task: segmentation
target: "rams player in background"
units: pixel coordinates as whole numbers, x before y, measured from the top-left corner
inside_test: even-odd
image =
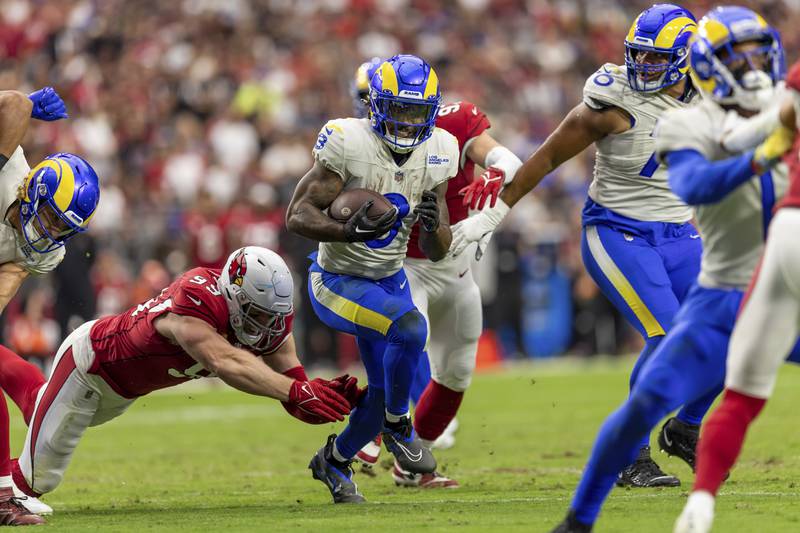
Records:
[[[669,330],[676,313],[698,273],[702,248],[700,236],[690,222],[692,210],[668,188],[666,169],[656,160],[653,132],[657,120],[668,110],[684,108],[696,93],[687,76],[689,40],[696,28],[694,15],[674,4],[657,4],[639,14],[625,39],[625,66],[606,64],[590,77],[585,84],[583,102],[575,107],[525,164],[500,195],[496,205],[454,226],[453,254],[459,254],[468,243],[476,241],[495,229],[511,207],[561,164],[594,143],[596,148],[594,176],[583,212],[582,257],[588,272],[610,300],[643,337],[646,343],[630,376],[630,384],[633,388],[645,363]],[[700,422],[715,396],[711,395],[684,407],[662,430],[669,433],[667,452],[684,457],[687,444],[695,441]],[[638,487],[679,486],[678,478],[664,473],[650,457],[649,436],[642,437],[638,455],[620,477],[619,484]],[[481,195],[497,195],[498,185],[482,190]]]
[[[413,300],[428,322],[429,335],[426,356],[422,358],[412,388],[411,400],[415,402],[414,428],[427,446],[435,448],[452,446],[455,438],[447,431],[455,426],[455,416],[474,372],[478,340],[482,331],[482,312],[480,292],[470,272],[471,254],[464,254],[455,258],[451,256],[434,263],[427,259],[418,244],[419,231],[416,225],[412,231],[404,267],[409,279]],[[469,208],[462,200],[461,191],[475,180],[475,164],[487,169],[477,178],[484,184],[510,181],[522,163],[511,151],[497,142],[488,132],[491,125],[486,115],[472,102],[458,101],[441,106],[437,115],[436,126],[452,134],[458,140],[460,152],[458,174],[448,182],[446,198],[451,225],[468,217]],[[454,480],[431,474],[416,475],[401,470],[396,463],[391,475],[398,485],[428,487],[451,487],[457,485]],[[363,116],[368,110],[369,81],[381,62],[375,58],[360,66],[356,73],[355,84],[357,108]],[[357,454],[358,459],[368,465],[377,463],[380,444],[380,435],[375,443],[370,443]],[[465,199],[475,208],[478,197]]]
[[[775,202],[786,192],[788,182],[785,165],[771,168],[791,145],[792,135],[779,128],[776,84],[784,76],[783,52],[777,32],[752,10],[739,7],[718,7],[703,17],[691,46],[691,74],[703,97],[697,105],[671,111],[662,116],[655,134],[657,159],[668,168],[669,184],[678,196],[694,208],[695,218],[705,240],[701,271],[679,312],[671,329],[645,366],[627,401],[606,419],[599,432],[591,457],[574,495],[568,517],[556,531],[589,531],[619,472],[637,455],[637,442],[671,411],[698,398],[717,395],[723,386],[728,342],[743,295],[763,250],[763,244]],[[752,133],[776,131],[768,137]]]
[[[415,474],[435,473],[436,460],[414,432],[409,413],[409,398],[412,381],[424,351],[428,332],[426,320],[413,301],[403,265],[412,224],[421,224],[419,244],[426,257],[434,261],[443,260],[452,242],[446,201],[447,181],[457,173],[459,158],[458,142],[452,135],[434,126],[442,99],[437,74],[424,60],[411,55],[396,55],[381,64],[369,85],[370,119],[347,118],[328,121],[322,129],[313,150],[315,165],[299,182],[287,212],[287,227],[293,232],[320,242],[309,271],[309,289],[314,310],[326,325],[356,337],[369,382],[367,396],[352,413],[347,427],[338,437],[332,434],[310,463],[313,475],[327,485],[335,503],[365,501],[352,480],[351,462],[358,451],[379,433],[403,470]],[[376,221],[366,217],[371,202],[366,203],[345,223],[337,222],[323,213],[342,191],[362,187],[382,194],[395,206]]]

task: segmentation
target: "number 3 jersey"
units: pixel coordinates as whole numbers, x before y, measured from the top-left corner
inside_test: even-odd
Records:
[[[317,262],[325,271],[381,280],[401,270],[406,253],[411,228],[415,220],[413,209],[420,202],[423,190],[432,190],[456,174],[459,167],[459,149],[457,140],[449,133],[436,127],[430,138],[412,151],[401,167],[396,164],[387,146],[372,129],[368,119],[345,118],[330,121],[322,129],[313,150],[314,158],[344,181],[344,189],[365,188],[382,194],[398,207],[398,221],[390,232],[381,238],[364,243],[320,242]]]
[[[180,347],[157,332],[154,323],[155,319],[168,312],[183,316],[196,317],[211,325],[218,333],[230,339],[235,339],[229,325],[229,312],[226,302],[216,287],[220,269],[196,268],[185,273],[162,291],[160,295],[119,314],[99,319],[91,326],[90,339],[96,356],[88,372],[101,376],[117,393],[126,398],[134,398],[162,388],[173,386],[192,379],[213,375]],[[286,317],[286,326],[283,332],[275,338],[268,349],[257,355],[266,355],[275,351],[285,342],[291,332],[293,315]]]
[[[660,91],[646,93],[633,90],[629,85],[625,67],[608,63],[590,77],[584,87],[583,103],[594,110],[616,107],[630,114],[631,128],[622,133],[608,135],[596,142],[596,159],[593,178],[589,190],[589,197],[598,204],[619,214],[639,221],[684,223],[691,219],[691,209],[678,198],[670,189],[667,182],[667,173],[663,165],[659,165],[654,156],[655,148],[653,132],[657,120],[668,110],[685,107],[685,103]]]

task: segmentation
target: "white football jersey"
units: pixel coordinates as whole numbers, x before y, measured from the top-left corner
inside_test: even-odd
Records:
[[[596,156],[593,179],[589,189],[589,196],[597,203],[617,213],[636,220],[678,223],[684,223],[691,219],[691,209],[678,198],[668,187],[666,170],[654,158],[655,145],[653,135],[656,122],[666,111],[687,106],[684,102],[660,92],[641,92],[633,90],[629,85],[625,67],[608,63],[588,78],[583,90],[583,101],[589,107],[597,110],[613,106],[624,110],[631,116],[632,127],[623,133],[609,135],[595,142]]]
[[[30,170],[22,148],[18,147],[4,167],[0,171],[0,208],[3,214],[2,223],[0,223],[0,264],[15,263],[32,274],[43,274],[53,270],[59,265],[65,254],[64,246],[43,254],[35,251],[28,245],[24,238],[7,220],[7,213],[11,204],[17,200],[18,189],[23,183]]]
[[[788,187],[788,174],[786,166],[781,162],[765,177],[755,176],[728,194],[718,203],[695,206],[695,217],[703,242],[702,265],[698,280],[702,286],[712,288],[731,288],[745,289],[762,254],[766,230],[763,223],[769,217],[771,209],[785,193]],[[740,127],[741,122],[747,120],[733,111],[726,111],[709,99],[702,99],[698,105],[666,114],[659,123],[656,135],[656,143],[659,157],[667,152],[679,150],[695,150],[711,161],[725,159],[737,155],[728,152],[721,147],[720,139],[727,130]]]
[[[327,168],[340,176],[344,183],[344,189],[365,188],[385,195],[399,208],[402,215],[402,225],[382,239],[370,243],[320,242],[317,262],[327,271],[375,279],[387,277],[399,271],[402,267],[411,228],[416,219],[412,209],[420,202],[423,191],[434,189],[457,173],[459,162],[459,151],[457,139],[445,130],[436,128],[429,139],[413,150],[402,166],[396,164],[387,146],[373,131],[368,119],[345,118],[329,121],[322,129],[313,150],[313,156]]]

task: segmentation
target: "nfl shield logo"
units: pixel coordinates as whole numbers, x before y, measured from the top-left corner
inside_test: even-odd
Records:
[[[396,171],[394,175],[394,181],[400,183],[398,182],[402,182],[404,178],[404,172],[402,171]]]

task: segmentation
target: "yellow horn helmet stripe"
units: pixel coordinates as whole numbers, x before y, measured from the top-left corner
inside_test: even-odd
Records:
[[[62,213],[68,211],[74,196],[75,190],[75,178],[73,170],[69,164],[57,158],[44,160],[32,170],[31,176],[43,168],[50,168],[54,170],[59,177],[58,184],[56,190],[52,192],[53,200],[56,206]]]
[[[677,37],[687,29],[693,33],[696,31],[696,23],[691,19],[687,17],[679,17],[668,22],[666,26],[663,27],[656,38],[654,45],[657,48],[671,48],[674,44]]]
[[[640,14],[634,21],[630,28],[628,33],[626,37],[626,41],[629,42],[633,42],[638,21],[640,18],[642,14]]]
[[[381,64],[379,71],[382,81],[382,91],[389,91],[392,95],[397,96],[399,92],[399,87],[396,72],[390,63],[386,62]]]
[[[716,47],[730,38],[730,33],[725,25],[714,19],[705,19],[701,21],[698,33],[709,41],[713,47]]]
[[[423,98],[427,99],[432,96],[436,95],[438,91],[438,77],[433,68],[431,68],[429,73],[428,80],[425,87]]]

